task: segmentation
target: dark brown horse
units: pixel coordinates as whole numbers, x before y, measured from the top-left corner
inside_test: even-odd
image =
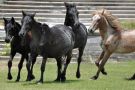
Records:
[[[65,3],[66,11],[66,15],[64,25],[69,26],[71,27],[75,35],[75,43],[74,48],[78,48],[79,52],[78,61],[78,65],[76,75],[77,78],[80,78],[81,74],[80,73],[80,64],[82,60],[82,56],[84,51],[85,45],[86,47],[87,37],[87,29],[84,24],[80,23],[79,20],[79,13],[77,9],[75,4],[73,4]]]

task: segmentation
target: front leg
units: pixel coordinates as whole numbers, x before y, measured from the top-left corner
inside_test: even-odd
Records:
[[[97,72],[96,75],[91,78],[91,79],[96,80],[99,76],[100,72],[103,68],[104,66],[111,54],[110,52],[106,51],[102,61],[101,60],[101,64],[100,64]]]
[[[16,52],[11,49],[10,58],[8,62],[8,77],[7,77],[10,81],[12,78],[11,72],[12,62],[14,57],[16,53]]]
[[[60,81],[61,77],[61,73],[62,63],[61,59],[63,58],[56,58],[57,64],[57,77],[55,81],[61,82]]]
[[[36,83],[43,83],[43,77],[45,69],[47,58],[48,57],[44,57],[42,61],[41,68],[41,73],[40,80]]]
[[[18,73],[16,81],[17,83],[20,79],[20,73],[23,66],[23,62],[24,62],[25,55],[22,55],[21,59],[18,65]]]
[[[99,67],[99,64],[102,59],[103,59],[104,55],[104,53],[106,52],[102,51],[99,57],[95,62],[96,66]],[[102,74],[107,75],[107,73],[104,68],[104,66],[102,70],[101,69]]]

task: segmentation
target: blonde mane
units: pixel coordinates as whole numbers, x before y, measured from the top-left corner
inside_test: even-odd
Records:
[[[122,29],[121,25],[117,17],[111,14],[111,12],[105,9],[100,10],[102,9],[98,10],[92,14],[99,14],[104,16],[110,25],[110,26],[116,30],[121,31]]]

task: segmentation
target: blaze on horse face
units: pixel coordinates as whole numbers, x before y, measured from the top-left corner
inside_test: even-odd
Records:
[[[104,13],[104,8],[102,12],[103,13],[97,13],[96,11],[96,15],[95,13],[93,17],[92,16],[92,21],[91,25],[88,30],[89,30],[90,33],[94,33],[94,31],[100,27],[100,23],[101,23],[102,16]]]
[[[75,4],[71,4],[64,2],[66,3],[64,3],[67,10],[66,11],[65,25],[73,27],[73,26],[78,27],[79,25],[79,15],[78,17],[79,13],[80,12],[78,12]]]
[[[8,43],[11,41],[12,37],[18,34],[16,29],[15,28],[15,21],[13,17],[10,19],[3,18],[4,20],[5,31],[6,33],[5,42]]]
[[[21,21],[22,25],[21,29],[19,33],[19,36],[24,37],[25,36],[27,32],[31,31],[32,27],[32,24],[34,21],[35,12],[34,14],[26,14],[23,10],[22,13],[23,17]]]

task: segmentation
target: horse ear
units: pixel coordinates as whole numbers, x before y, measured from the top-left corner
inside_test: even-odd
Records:
[[[66,2],[64,2],[65,7],[68,7],[68,3]]]
[[[22,9],[22,13],[23,17],[27,15],[26,14]]]
[[[7,23],[9,21],[7,19],[3,17],[4,22]]]
[[[103,15],[105,10],[106,9],[103,9],[102,14]]]
[[[36,14],[36,12],[33,14],[31,14],[31,17],[33,17],[33,19]]]
[[[50,29],[48,25],[44,23],[42,26],[43,33],[44,32],[49,33],[50,31]]]
[[[14,24],[15,20],[12,16],[11,21],[11,23]]]

